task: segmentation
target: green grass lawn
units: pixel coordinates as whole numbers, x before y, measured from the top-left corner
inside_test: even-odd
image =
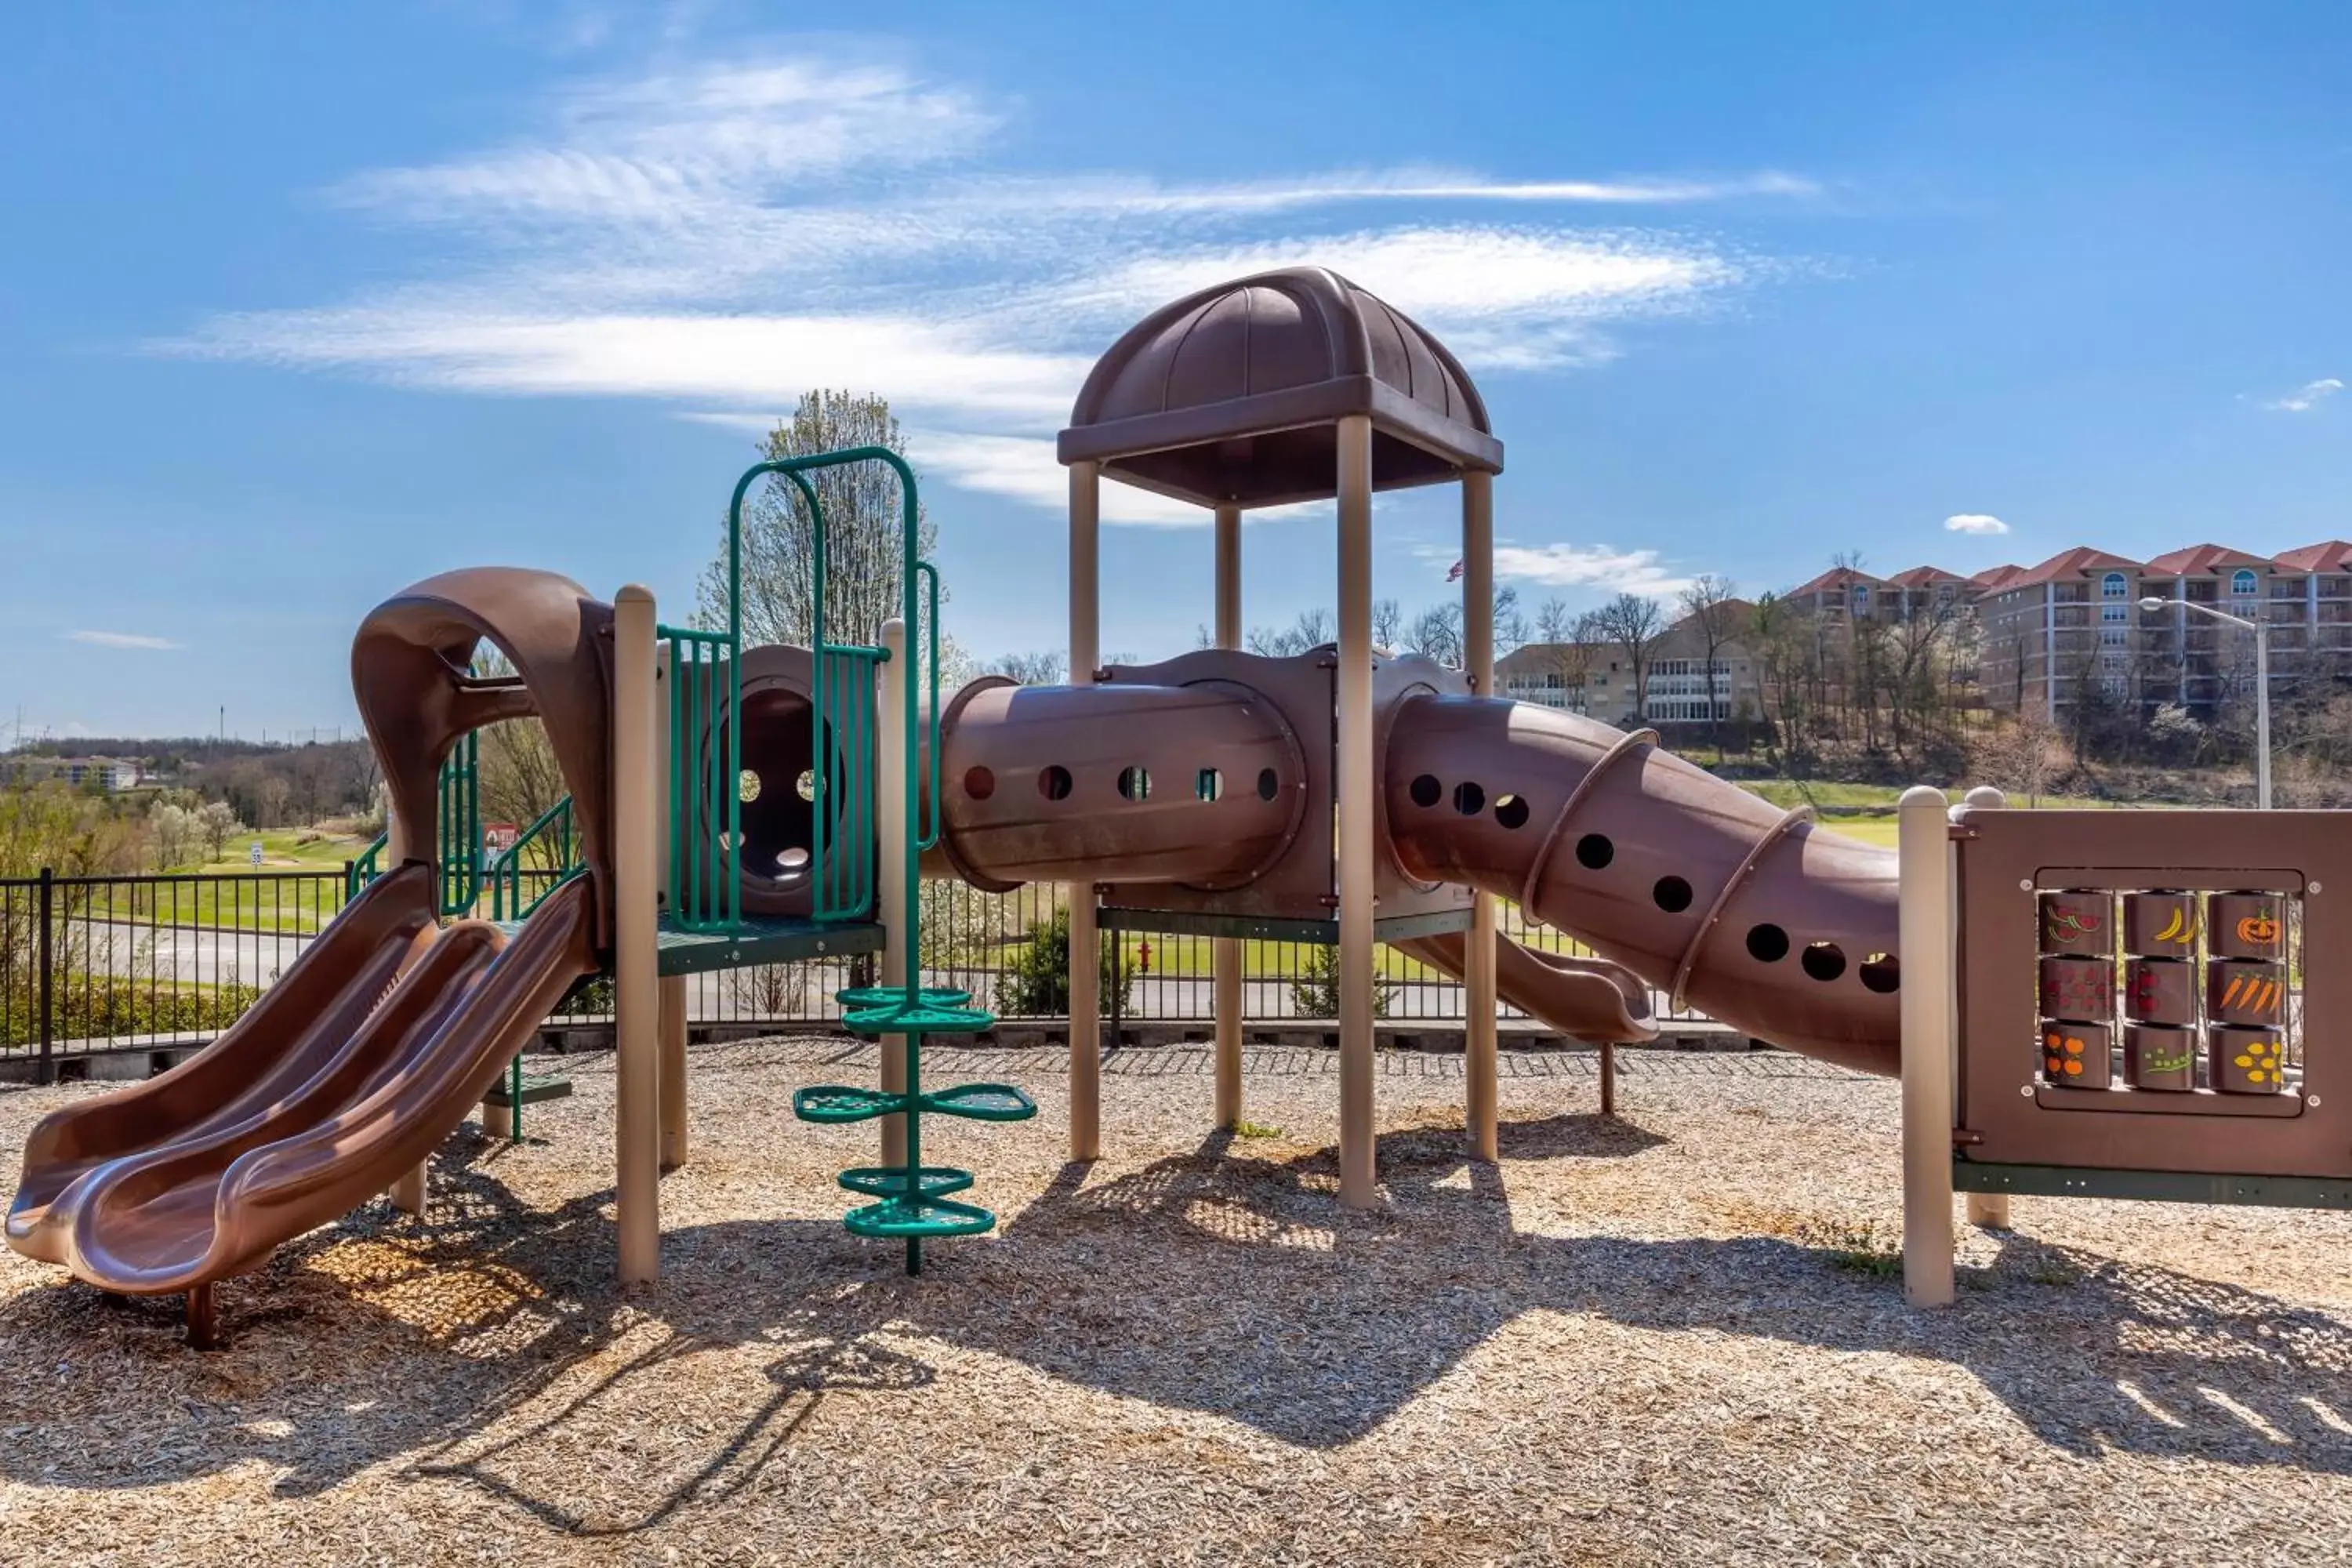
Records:
[[[91,911],[97,916],[157,925],[299,933],[317,931],[340,908],[343,898],[340,881],[283,879],[271,873],[334,872],[339,879],[345,863],[363,851],[367,841],[352,837],[320,835],[307,829],[278,829],[244,833],[230,840],[219,860],[202,859],[172,868],[169,876],[218,879],[198,882],[162,883],[104,889]],[[251,863],[250,846],[257,837],[263,846],[263,860],[258,871]]]

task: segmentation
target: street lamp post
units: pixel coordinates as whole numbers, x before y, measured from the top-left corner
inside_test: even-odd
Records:
[[[2272,805],[2268,637],[2270,626],[2267,617],[2253,620],[2227,613],[2207,605],[2184,599],[2171,600],[2152,596],[2141,598],[2139,607],[2145,612],[2158,612],[2175,605],[2254,633],[2257,670],[2257,808],[2267,810]]]

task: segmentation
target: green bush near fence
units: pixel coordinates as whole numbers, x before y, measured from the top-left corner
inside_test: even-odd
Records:
[[[1336,1018],[1340,1013],[1339,954],[1337,946],[1317,945],[1307,949],[1301,962],[1298,975],[1290,984],[1293,1010],[1298,1017]],[[1393,986],[1379,977],[1376,967],[1373,989],[1373,1016],[1387,1017]],[[1381,955],[1391,952],[1383,947]]]
[[[248,985],[166,986],[133,979],[63,973],[53,979],[53,1038],[58,1042],[189,1032],[216,1032],[235,1022],[258,998],[258,988]],[[40,1030],[38,995],[32,987],[13,988],[0,1002],[0,1047],[38,1046]]]
[[[1069,1010],[1070,928],[1068,910],[1065,907],[1030,925],[1026,942],[1009,955],[996,989],[996,1011],[1004,1016],[1022,1017],[1066,1017]],[[1131,998],[1131,974],[1116,973],[1111,949],[1106,944],[1100,953],[1100,985],[1107,1010],[1114,1005],[1123,1013]]]

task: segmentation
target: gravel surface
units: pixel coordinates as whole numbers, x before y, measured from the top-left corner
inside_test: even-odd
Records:
[[[611,1058],[572,1059],[578,1096],[527,1111],[528,1144],[488,1148],[470,1127],[445,1146],[421,1220],[373,1205],[221,1289],[225,1351],[182,1349],[175,1302],[113,1302],[11,1253],[0,1259],[0,1559],[9,1563],[1607,1563],[1889,1562],[2240,1563],[2352,1560],[2352,1217],[2293,1212],[2015,1199],[2015,1235],[1966,1234],[1957,1309],[1910,1313],[1890,1263],[1899,1215],[1894,1086],[1780,1055],[1622,1054],[1619,1120],[1595,1118],[1591,1055],[1507,1056],[1500,1167],[1460,1156],[1460,1058],[1404,1053],[1382,1058],[1381,1212],[1337,1209],[1335,1058],[1317,1050],[1253,1052],[1244,1137],[1208,1138],[1208,1056],[1181,1047],[1114,1055],[1105,1089],[1107,1156],[1089,1171],[1064,1165],[1065,1088],[1058,1054],[932,1052],[926,1079],[1009,1079],[1037,1095],[1034,1123],[930,1123],[932,1157],[974,1167],[999,1235],[932,1247],[923,1278],[905,1278],[897,1248],[846,1236],[835,1171],[872,1159],[872,1128],[808,1129],[791,1118],[790,1091],[811,1081],[872,1082],[870,1048],[803,1039],[697,1048],[692,1163],[664,1180],[665,1283],[625,1299],[610,1286]],[[0,1089],[0,1160],[11,1170],[37,1116],[88,1089]]]

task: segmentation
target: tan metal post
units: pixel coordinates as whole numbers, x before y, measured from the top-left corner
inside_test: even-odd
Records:
[[[1100,1152],[1099,967],[1096,892],[1090,881],[1069,886],[1070,935],[1069,1008],[1070,1154],[1077,1162],[1097,1160]],[[1099,656],[1099,463],[1081,460],[1069,466],[1069,679],[1073,685],[1092,684]]]
[[[1348,1207],[1370,1206],[1376,1197],[1373,1021],[1374,928],[1373,747],[1371,696],[1370,584],[1371,424],[1360,414],[1340,419],[1338,429],[1339,633],[1337,776],[1340,1095],[1340,1200]]]
[[[1243,1113],[1244,945],[1238,938],[1218,938],[1213,948],[1216,1127],[1230,1131],[1238,1127]],[[1214,549],[1215,644],[1220,648],[1239,648],[1242,641],[1242,517],[1239,506],[1226,505],[1216,508]]]
[[[904,621],[894,617],[884,622],[880,642],[887,656],[877,672],[878,681],[875,820],[879,842],[885,850],[877,880],[877,917],[887,932],[879,976],[885,985],[904,985],[908,976],[904,880],[892,847],[904,845],[907,827],[902,780],[906,777],[904,662],[907,657],[907,632]],[[903,1035],[881,1037],[879,1085],[884,1093],[904,1094],[907,1085]],[[895,1167],[906,1164],[906,1121],[903,1113],[880,1118],[880,1165]]]
[[[1951,1039],[1953,945],[1949,919],[1948,819],[1945,794],[1933,786],[1914,786],[1899,802],[1898,830],[1901,1109],[1904,1181],[1904,1277],[1906,1300],[1915,1307],[1948,1305],[1954,1300]]]
[[[647,588],[631,584],[615,595],[615,658],[613,778],[615,921],[616,1104],[616,1209],[620,1282],[625,1286],[654,1281],[659,1268],[658,1173],[660,1153],[659,988],[657,941],[658,752],[656,732],[656,627],[654,597]]]
[[[387,1194],[396,1210],[412,1215],[422,1214],[425,1205],[426,1185],[426,1164],[421,1163],[396,1179]],[[386,818],[386,845],[383,863],[394,871],[404,863],[408,852],[406,836],[396,807],[388,805]],[[437,900],[437,881],[435,890],[427,895]]]
[[[1465,1118],[1473,1158],[1491,1162],[1498,1156],[1497,1024],[1496,910],[1491,894],[1474,892],[1465,964]],[[1483,470],[1465,470],[1462,475],[1465,663],[1474,693],[1483,699],[1495,697],[1492,475]]]
[[[659,978],[660,1010],[658,1092],[660,1117],[660,1168],[667,1172],[685,1165],[688,1154],[688,981],[685,975],[670,975]],[[671,881],[671,707],[674,687],[672,649],[664,642],[657,647],[653,764],[656,782],[656,879],[657,887],[667,890]]]
[[[2009,1194],[1971,1193],[1966,1194],[1966,1218],[1970,1225],[1984,1228],[2011,1229],[2011,1201]],[[2005,793],[1994,786],[1979,786],[1969,790],[1964,797],[1965,806],[1976,810],[1994,810],[2007,808]],[[1947,846],[1950,859],[1949,880],[1949,915],[1954,931],[1958,929],[1958,884],[1957,860],[1959,847],[1956,843]],[[1957,974],[1951,988],[1952,1017],[1949,1026],[1954,1056],[1953,1081],[1958,1093],[1958,1022],[1957,1009],[1958,989]]]

